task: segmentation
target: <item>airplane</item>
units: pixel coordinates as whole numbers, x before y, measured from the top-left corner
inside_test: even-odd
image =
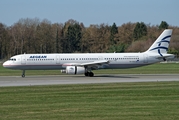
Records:
[[[162,32],[162,33],[151,46],[147,51],[139,53],[81,53],[55,54],[57,53],[51,54],[24,54],[16,55],[12,57],[7,61],[3,62],[3,67],[11,69],[15,69],[22,70],[22,77],[25,77],[25,70],[61,70],[62,73],[71,74],[83,74],[86,76],[94,77],[94,73],[92,71],[92,70],[105,69],[118,69],[131,68],[143,66],[148,65],[155,63],[173,59],[175,56],[172,54],[167,54],[168,49],[172,33],[172,29],[167,29]]]

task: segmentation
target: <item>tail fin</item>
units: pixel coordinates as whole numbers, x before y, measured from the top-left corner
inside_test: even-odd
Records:
[[[148,52],[157,53],[161,55],[159,56],[164,56],[161,54],[167,54],[168,49],[171,37],[172,31],[172,29],[167,29],[162,32],[162,33],[152,45],[146,52]]]

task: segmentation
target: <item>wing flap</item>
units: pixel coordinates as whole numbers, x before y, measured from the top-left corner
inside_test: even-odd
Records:
[[[100,65],[107,64],[110,62],[106,60],[99,60],[101,61],[97,61],[85,63],[80,64],[77,66],[89,66],[87,67],[91,66],[89,67],[93,66],[97,66]]]

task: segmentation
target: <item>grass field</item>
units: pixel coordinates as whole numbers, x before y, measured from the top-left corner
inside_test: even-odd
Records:
[[[133,83],[99,84],[75,85],[61,85],[37,86],[15,87],[0,87],[0,120],[30,120],[34,119],[41,120],[54,120],[98,120],[124,120],[128,119],[137,120],[179,120],[179,82],[150,82],[148,83]],[[96,74],[179,74],[179,64],[173,63],[168,64],[155,64],[143,67],[128,69],[104,70],[99,70],[93,72]],[[57,75],[61,74],[59,70],[30,70],[26,71],[26,75]],[[21,76],[21,70],[12,70],[6,69],[1,66],[0,69],[0,76]]]
[[[127,69],[116,69],[110,70],[112,69],[106,70],[96,70],[95,69],[94,74],[179,74],[179,63],[165,63],[161,64],[157,63],[159,64],[155,64],[147,66],[137,68]],[[26,72],[26,76],[31,75],[57,75],[61,74],[60,70],[27,70]],[[3,68],[1,64],[0,69],[0,76],[20,76],[22,72],[21,70],[12,70]]]
[[[0,87],[0,120],[29,120],[33,119],[40,120],[69,120],[67,119],[74,120],[124,120],[128,119],[133,120],[179,120],[179,82],[152,82],[148,83],[134,83],[100,84],[76,85],[35,86],[21,87]]]

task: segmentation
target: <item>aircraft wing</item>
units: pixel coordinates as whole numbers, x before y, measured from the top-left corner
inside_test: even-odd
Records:
[[[89,67],[98,66],[105,64],[108,64],[110,62],[106,60],[99,60],[101,61],[96,61],[92,62],[84,63],[79,64],[78,66],[85,66]]]

